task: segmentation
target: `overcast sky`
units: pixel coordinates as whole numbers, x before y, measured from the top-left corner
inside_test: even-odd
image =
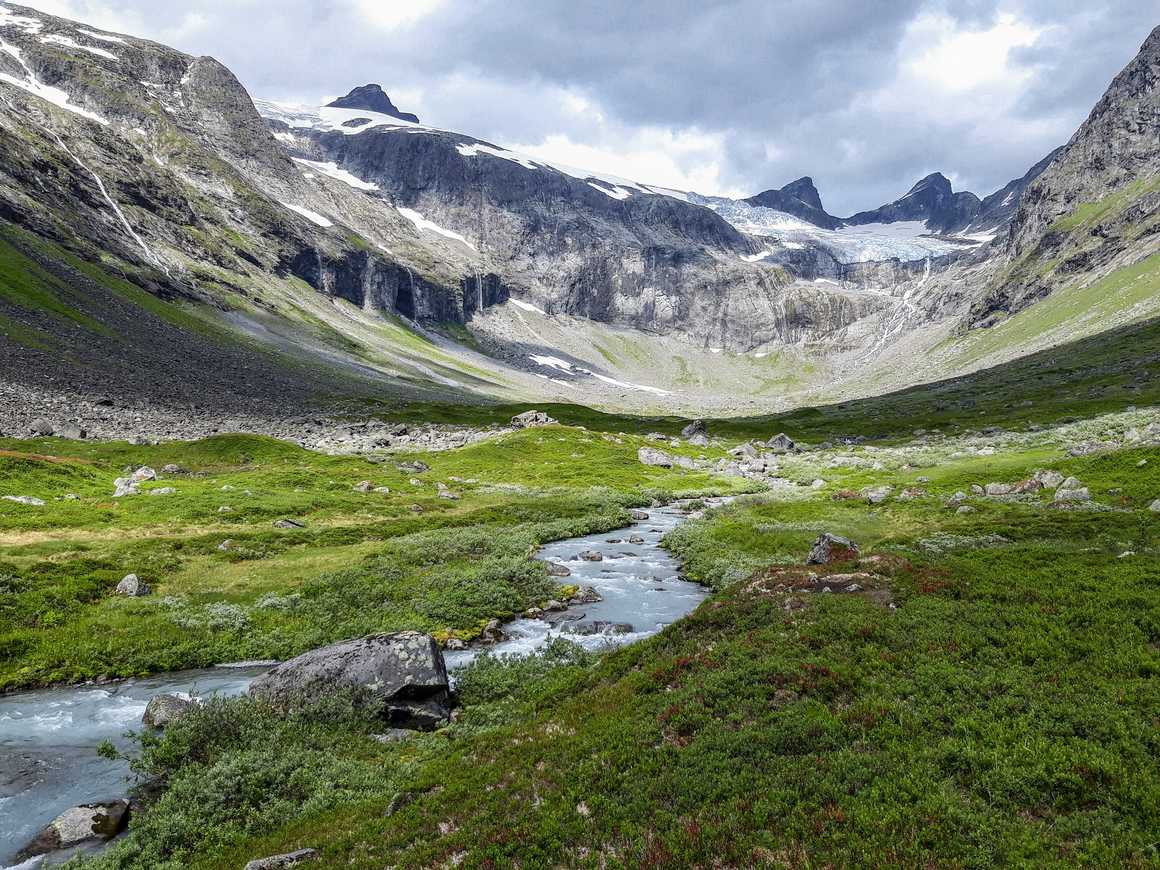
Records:
[[[155,39],[194,54],[210,54],[230,66],[255,97],[315,104],[369,82],[381,83],[399,107],[430,123],[561,162],[706,194],[747,195],[811,174],[829,211],[844,215],[894,199],[927,172],[944,171],[957,188],[988,194],[1066,140],[1160,19],[1160,0],[942,0],[729,0],[234,0],[24,0],[24,4],[109,29]]]

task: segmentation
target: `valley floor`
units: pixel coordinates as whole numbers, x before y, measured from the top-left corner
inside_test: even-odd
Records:
[[[686,574],[716,591],[695,613],[651,639],[603,656],[558,643],[537,659],[477,662],[458,684],[459,716],[449,728],[386,745],[370,738],[375,726],[351,710],[284,718],[247,699],[212,703],[144,741],[137,767],[152,796],[124,838],[91,862],[98,867],[236,867],[253,858],[308,846],[321,852],[316,866],[938,866],[1155,864],[1160,812],[1160,503],[1160,330],[1151,324],[965,379],[874,399],[768,418],[709,422],[710,446],[661,446],[673,454],[717,460],[742,441],[786,431],[811,449],[778,458],[775,487],[705,471],[646,467],[636,457],[654,430],[674,437],[681,421],[611,417],[580,408],[552,407],[562,424],[502,434],[473,445],[435,452],[332,456],[251,434],[141,445],[46,438],[0,440],[0,495],[38,498],[44,505],[0,501],[0,688],[9,689],[291,655],[343,637],[410,627],[468,641],[497,619],[566,592],[529,555],[544,541],[623,526],[629,508],[684,495],[751,492],[669,534],[667,545],[684,560]],[[855,540],[859,557],[837,565],[805,566],[811,542],[825,530]],[[113,479],[145,464],[159,472],[136,496],[113,499]],[[140,599],[110,594],[130,571],[154,588]]]

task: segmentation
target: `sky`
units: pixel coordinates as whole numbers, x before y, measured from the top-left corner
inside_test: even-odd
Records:
[[[184,0],[23,0],[23,5],[172,45],[194,55],[211,55],[229,66],[255,97],[315,105],[369,82],[381,83],[400,109],[417,113],[424,123],[469,134],[536,157],[702,194],[747,196],[810,174],[829,212],[843,216],[893,200],[929,172],[942,171],[957,189],[989,194],[1067,140],[1160,19],[1160,0],[636,0]]]

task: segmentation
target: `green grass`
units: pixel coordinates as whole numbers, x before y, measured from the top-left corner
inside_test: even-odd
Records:
[[[1160,447],[1142,446],[1071,458],[1047,433],[1007,439],[995,455],[980,455],[963,437],[784,458],[782,472],[793,479],[826,478],[824,488],[745,498],[678,529],[668,540],[691,576],[719,591],[694,614],[650,640],[601,658],[558,644],[543,658],[504,664],[484,659],[463,679],[458,723],[436,734],[386,748],[365,739],[374,725],[337,713],[320,736],[309,722],[284,722],[248,703],[221,705],[177,731],[146,747],[143,768],[172,782],[166,797],[97,867],[234,867],[253,857],[308,846],[321,850],[321,866],[674,866],[996,866],[1154,866],[1160,817],[1160,584],[1160,528],[1146,506],[1160,491]],[[793,592],[777,585],[808,580],[802,560],[822,529],[852,536],[862,547],[861,561],[831,570],[870,572],[873,596]],[[457,566],[460,541],[421,535],[374,553],[335,586],[382,612],[383,573],[425,553],[428,564]],[[969,515],[944,506],[946,497],[975,483],[1021,480],[1044,466],[1077,476],[1092,491],[1096,509],[1060,510],[1048,491],[1008,500],[968,497]],[[514,450],[533,457],[548,449],[632,450],[594,433],[551,428],[524,433]],[[877,505],[831,498],[839,489],[922,486],[924,495]],[[264,785],[214,809],[213,794],[268,769]],[[512,459],[502,443],[476,447],[475,461],[502,468]],[[534,536],[489,550],[488,560],[522,559]],[[627,473],[612,456],[599,458],[612,482]],[[833,457],[861,457],[858,467],[830,467]],[[498,575],[476,588],[503,596]],[[432,586],[415,598],[448,605]],[[278,765],[267,741],[253,734],[276,732]],[[293,783],[285,771],[293,760],[305,773]],[[325,598],[320,612],[343,611]]]

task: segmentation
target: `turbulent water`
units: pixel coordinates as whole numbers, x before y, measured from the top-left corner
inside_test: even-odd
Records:
[[[139,728],[149,698],[158,693],[184,693],[199,697],[242,694],[263,668],[219,668],[166,674],[98,686],[89,685],[34,691],[0,698],[0,865],[57,815],[74,805],[123,796],[127,791],[128,764],[97,757],[95,746],[107,739],[123,751],[133,747],[125,732]],[[573,574],[564,582],[595,587],[603,599],[600,603],[574,605],[553,617],[555,625],[539,619],[518,619],[504,626],[506,641],[445,654],[449,669],[461,667],[484,651],[499,654],[527,654],[560,634],[589,648],[628,643],[648,636],[693,610],[708,595],[704,587],[679,579],[679,561],[660,546],[662,536],[685,519],[686,514],[676,507],[650,510],[650,517],[622,530],[552,543],[541,549],[540,558],[566,564]],[[575,634],[594,621],[627,625],[615,633]],[[601,552],[602,562],[581,560],[578,555],[587,549]],[[642,544],[627,543],[634,534],[644,539]]]

